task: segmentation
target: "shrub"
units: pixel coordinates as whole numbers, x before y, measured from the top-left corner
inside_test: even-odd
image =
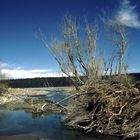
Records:
[[[1,95],[7,91],[8,89],[8,84],[5,82],[0,82],[0,95]]]

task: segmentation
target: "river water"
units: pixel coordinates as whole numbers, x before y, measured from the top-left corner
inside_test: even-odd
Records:
[[[51,112],[50,112],[39,117],[35,117],[31,115],[33,114],[29,112],[24,110],[25,109],[15,110],[10,110],[3,108],[1,108],[0,111],[0,140],[120,140],[117,138],[113,137],[97,136],[97,135],[94,137],[88,136],[80,132],[71,129],[66,126],[65,125],[63,121],[63,115],[59,114],[55,114]],[[50,94],[49,94],[45,96],[47,98],[54,101],[58,101],[64,98],[67,95],[61,94],[58,93],[61,91],[57,92],[56,90],[52,91],[51,89]],[[38,98],[44,98],[42,96]],[[32,98],[36,98],[38,97],[34,97]],[[66,103],[67,102],[63,103],[66,104]]]

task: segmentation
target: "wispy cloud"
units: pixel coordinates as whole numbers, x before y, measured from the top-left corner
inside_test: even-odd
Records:
[[[23,67],[12,64],[11,65],[7,63],[4,63],[0,62],[0,66],[1,72],[5,74],[9,78],[17,79],[22,78],[29,78],[44,77],[58,77],[67,76],[61,72],[56,71],[49,69],[29,69],[31,70],[26,69]]]
[[[138,68],[130,68],[132,69],[128,69],[128,73],[139,73],[140,71],[140,69]]]
[[[8,66],[8,64],[6,63],[0,62],[0,68],[4,68]]]
[[[139,14],[136,10],[136,5],[134,6],[131,5],[130,0],[123,0],[118,11],[117,12],[116,17],[115,15],[115,20],[120,24],[130,27],[136,28],[140,28],[140,23]]]

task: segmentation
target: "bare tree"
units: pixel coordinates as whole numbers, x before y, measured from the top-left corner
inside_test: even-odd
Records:
[[[63,37],[63,40],[55,39],[53,39],[52,43],[48,44],[46,39],[45,38],[42,34],[43,33],[39,33],[39,37],[42,41],[43,43],[48,49],[54,57],[58,63],[62,72],[66,74],[72,81],[77,89],[79,85],[83,85],[86,81],[88,79],[92,76],[95,79],[101,75],[101,72],[99,68],[99,61],[100,63],[102,62],[100,58],[98,59],[96,55],[97,55],[97,44],[96,46],[97,38],[97,24],[95,23],[92,25],[89,24],[87,20],[85,20],[85,26],[81,28],[78,27],[78,24],[76,18],[71,16],[65,16],[63,20],[63,22],[61,26],[61,33]],[[83,38],[80,36],[84,36]]]
[[[48,49],[54,57],[55,59],[58,63],[62,72],[68,77],[71,79],[77,90],[80,84],[81,85],[85,84],[87,80],[96,83],[96,82],[103,74],[104,72],[105,77],[108,73],[110,78],[113,74],[119,75],[119,76],[125,71],[126,73],[126,66],[125,68],[124,58],[126,53],[127,45],[127,40],[126,31],[125,27],[110,20],[107,24],[108,27],[110,32],[111,40],[112,41],[115,48],[108,61],[105,61],[105,58],[98,47],[97,46],[97,40],[98,36],[97,35],[98,27],[96,22],[92,23],[94,24],[89,24],[87,19],[86,18],[84,24],[85,25],[80,28],[77,21],[75,17],[69,16],[65,16],[61,25],[60,32],[61,30],[62,39],[57,39],[53,38],[51,43],[49,44],[48,45],[48,41],[42,33],[43,32],[39,32],[38,36],[41,40],[42,42]]]
[[[115,59],[115,56],[118,62],[116,63],[118,63],[116,67],[117,71],[116,69],[116,74],[120,76],[122,73],[122,72],[126,70],[124,60],[126,54],[127,46],[128,46],[127,39],[126,28],[124,26],[110,20],[107,25],[108,25],[110,32],[112,42],[115,47],[115,54],[113,59]]]
[[[115,59],[116,55],[115,57],[115,52],[113,52],[110,57],[108,61],[107,60],[106,62],[104,58],[104,70],[105,70],[104,75],[106,78],[107,74],[109,74],[109,77],[110,79],[113,73],[113,66]]]

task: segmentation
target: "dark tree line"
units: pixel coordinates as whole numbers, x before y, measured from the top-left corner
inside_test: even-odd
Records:
[[[6,85],[10,86],[8,87],[17,88],[23,88],[38,87],[50,87],[65,86],[72,86],[72,84],[71,80],[67,77],[49,77],[47,78],[38,78],[22,79],[17,79],[5,80],[1,80],[0,83],[3,83],[4,81],[4,85],[6,82]],[[140,73],[131,73],[128,75],[132,77],[130,78],[133,78],[133,81],[140,81]],[[83,78],[85,77],[80,77]]]
[[[53,87],[62,86],[70,86],[72,85],[70,81],[67,77],[50,77],[46,78],[38,78],[22,79],[18,79],[6,80],[7,83],[9,87],[16,88],[29,88],[34,87],[32,88],[37,87],[51,87],[55,86]]]

